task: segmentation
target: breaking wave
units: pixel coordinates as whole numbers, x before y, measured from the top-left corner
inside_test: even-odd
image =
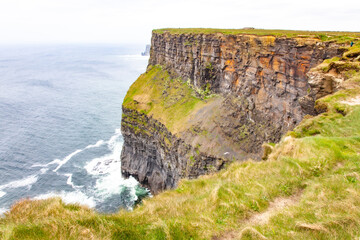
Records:
[[[84,164],[84,168],[89,177],[90,176],[95,179],[95,183],[90,189],[85,187],[85,185],[74,184],[73,179],[74,176],[72,172],[59,175],[66,176],[66,184],[70,186],[75,191],[69,191],[51,192],[37,196],[33,199],[43,199],[51,197],[60,197],[67,203],[77,203],[84,204],[90,207],[97,207],[97,204],[108,201],[118,202],[120,206],[122,206],[128,209],[132,209],[134,203],[149,195],[149,191],[146,189],[141,187],[135,178],[131,177],[127,179],[123,178],[121,174],[121,166],[120,155],[122,147],[121,134],[120,129],[115,129],[115,133],[107,141],[101,140],[97,141],[95,144],[91,144],[82,149],[78,149],[65,157],[62,160],[56,159],[44,165],[33,165],[33,167],[48,167],[53,164],[57,164],[57,165],[53,172],[57,172],[62,166],[68,162],[77,154],[88,149],[94,148],[106,145],[107,149],[107,153],[102,156],[92,159]],[[49,169],[43,168],[39,170],[45,172]]]
[[[33,175],[28,177],[27,177],[23,179],[13,181],[3,185],[0,185],[0,191],[7,188],[15,188],[26,187],[31,188],[32,185],[38,180],[38,176],[37,175]]]

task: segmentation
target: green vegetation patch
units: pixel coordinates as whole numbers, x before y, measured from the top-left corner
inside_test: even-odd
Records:
[[[344,55],[345,58],[351,58],[358,57],[360,54],[360,44],[356,44],[348,50]]]
[[[167,71],[163,70],[161,66],[150,66],[146,73],[142,74],[129,89],[123,103],[124,108],[133,109],[151,116],[162,123],[171,131],[175,133],[186,128],[187,118],[194,112],[209,102],[213,97],[205,99],[194,90],[191,85],[178,78],[175,79],[171,77]]]
[[[293,131],[289,133],[291,136],[299,138],[309,136],[320,135],[318,136],[337,137],[346,137],[350,136],[359,135],[360,137],[360,121],[356,121],[360,118],[360,105],[351,107],[346,103],[346,99],[350,98],[344,96],[353,96],[357,93],[360,94],[360,90],[355,90],[351,91],[347,90],[343,90],[331,96],[325,97],[316,103],[323,106],[325,105],[328,110],[327,112],[312,118],[304,119],[300,125],[296,127]],[[345,99],[343,100],[335,100],[337,99]]]
[[[13,235],[11,239],[48,239],[51,237],[50,236],[49,232],[45,231],[41,226],[35,225],[26,225],[20,224],[16,226],[13,231]]]

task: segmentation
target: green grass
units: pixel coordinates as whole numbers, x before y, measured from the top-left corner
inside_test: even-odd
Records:
[[[303,190],[302,199],[297,205],[291,207],[285,211],[280,212],[272,218],[270,223],[263,226],[256,227],[256,230],[260,232],[265,236],[271,239],[355,239],[360,236],[360,208],[360,204],[359,165],[359,158],[354,156],[341,163],[340,167],[331,169],[328,173],[320,175],[313,179],[306,181],[307,187]]]
[[[355,44],[353,47],[349,48],[349,52],[348,50],[344,55],[344,57],[348,59],[349,58],[356,57],[360,55],[360,44]]]
[[[173,79],[167,71],[163,70],[161,66],[150,66],[145,74],[142,74],[129,89],[122,105],[126,108],[133,109],[145,113],[166,125],[169,130],[173,133],[177,133],[181,130],[186,129],[186,119],[195,111],[211,101],[215,96],[206,94],[199,90],[194,88],[180,79]]]
[[[293,131],[289,133],[291,136],[298,137],[302,137],[318,135],[322,136],[335,137],[344,137],[358,135],[360,136],[360,122],[356,120],[360,118],[360,107],[350,107],[349,105],[342,103],[342,99],[344,100],[352,96],[360,95],[360,89],[352,90],[342,90],[331,96],[326,97],[322,99],[316,104],[326,104],[328,112],[309,119],[304,119],[300,125],[296,127]]]
[[[267,29],[224,29],[202,28],[165,28],[163,29],[157,29],[152,32],[162,34],[166,32],[173,34],[210,34],[221,33],[227,35],[251,34],[255,35],[264,36],[272,36],[281,37],[281,36],[293,38],[293,37],[312,38],[317,38],[323,41],[335,40],[339,42],[344,42],[357,41],[360,37],[360,32],[345,32],[323,31],[309,31],[289,30]]]

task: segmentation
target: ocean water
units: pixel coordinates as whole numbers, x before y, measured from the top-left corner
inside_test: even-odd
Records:
[[[122,101],[129,87],[146,68],[149,57],[140,56],[143,46],[89,45],[40,45],[36,46],[0,46],[0,214],[7,210],[17,201],[24,198],[41,199],[58,196],[68,203],[79,203],[90,206],[101,212],[113,212],[121,208],[131,208],[138,197],[146,192],[133,178],[125,179],[120,174],[120,154],[123,140],[120,131]]]

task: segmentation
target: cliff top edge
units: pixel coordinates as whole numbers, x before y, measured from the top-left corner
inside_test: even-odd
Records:
[[[294,30],[266,29],[245,28],[239,29],[226,29],[204,28],[164,28],[162,29],[154,29],[153,33],[161,34],[168,33],[176,35],[177,34],[213,34],[220,33],[226,35],[249,35],[268,36],[283,37],[294,38],[298,37],[303,38],[315,38],[319,39],[323,41],[328,41],[335,40],[341,42],[356,41],[360,41],[360,32],[329,31],[316,31]]]

